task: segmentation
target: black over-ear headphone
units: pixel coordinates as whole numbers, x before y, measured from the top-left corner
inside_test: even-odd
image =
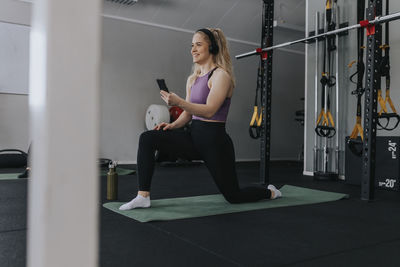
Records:
[[[210,53],[215,55],[218,54],[219,50],[219,47],[212,32],[209,30],[205,28],[203,28],[196,31],[197,32],[202,32],[207,35],[210,40],[211,44],[209,46],[209,51]]]

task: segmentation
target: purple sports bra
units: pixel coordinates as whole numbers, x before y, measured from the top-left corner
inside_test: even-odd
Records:
[[[209,77],[210,77],[215,69],[205,75],[197,78],[191,88],[190,102],[198,104],[206,104],[207,99],[210,91],[208,84]],[[210,118],[205,118],[192,115],[192,120],[210,120],[223,121],[225,122],[227,118],[231,100],[230,98],[226,98],[221,106],[214,115]]]

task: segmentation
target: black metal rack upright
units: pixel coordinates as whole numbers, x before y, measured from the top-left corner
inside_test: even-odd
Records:
[[[262,120],[260,152],[260,182],[264,184],[269,184],[270,153],[271,135],[271,107],[272,85],[272,58],[273,52],[272,50],[268,52],[259,52],[262,59],[262,95]],[[262,44],[262,48],[273,46],[273,34],[274,12],[274,0],[263,0]]]
[[[376,137],[377,129],[377,93],[378,89],[381,85],[381,77],[378,69],[382,58],[381,44],[382,40],[382,28],[381,24],[367,26],[367,45],[365,93],[364,116],[364,136],[362,162],[361,200],[374,200],[375,180]],[[382,0],[368,0],[367,16],[367,20],[371,21],[382,14]]]

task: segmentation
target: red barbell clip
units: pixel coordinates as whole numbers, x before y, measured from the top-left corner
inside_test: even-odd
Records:
[[[262,60],[267,60],[268,56],[267,52],[262,50],[262,48],[258,48],[257,47],[256,52],[261,55]]]
[[[364,21],[360,21],[360,23],[359,23],[361,27],[365,27],[367,31],[367,36],[374,35],[375,33],[375,24],[369,24],[371,23],[367,20],[362,20]]]

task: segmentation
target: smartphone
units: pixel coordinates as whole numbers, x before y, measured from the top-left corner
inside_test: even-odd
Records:
[[[169,93],[169,91],[167,87],[164,79],[158,79],[156,80],[158,85],[160,89],[161,90],[165,91]]]

